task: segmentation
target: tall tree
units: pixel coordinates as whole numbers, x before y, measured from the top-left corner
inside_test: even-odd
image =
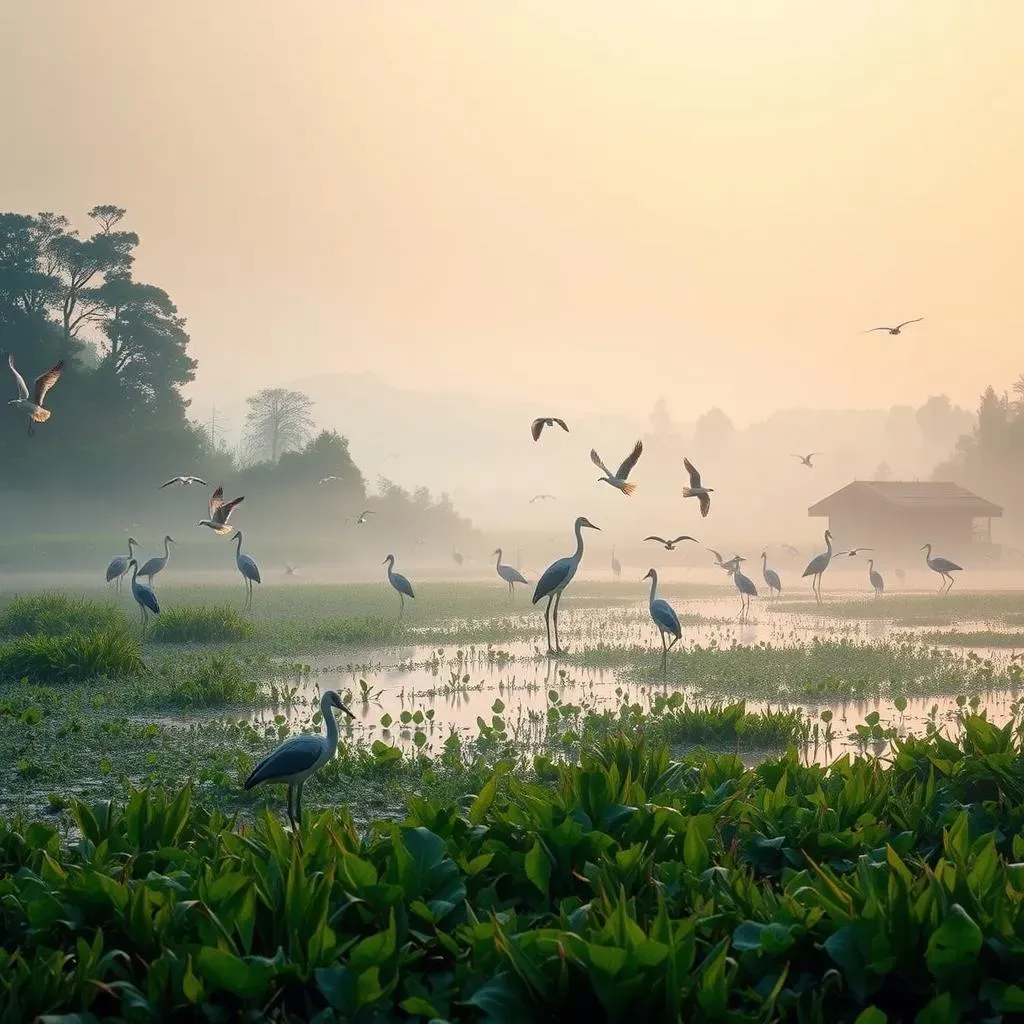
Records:
[[[244,437],[244,447],[247,455],[256,461],[277,461],[282,453],[299,449],[309,440],[314,425],[310,412],[313,403],[304,393],[280,388],[265,388],[247,399],[248,407]]]

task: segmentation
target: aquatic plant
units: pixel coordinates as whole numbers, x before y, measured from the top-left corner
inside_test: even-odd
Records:
[[[253,625],[233,607],[224,605],[190,605],[164,608],[153,624],[147,637],[150,641],[156,643],[217,643],[243,640],[251,637],[254,632]]]
[[[58,636],[73,632],[87,633],[101,631],[111,631],[126,628],[129,623],[120,607],[110,603],[69,596],[64,593],[48,592],[12,598],[0,612],[0,636],[15,636],[42,634]]]
[[[67,684],[104,677],[117,678],[140,675],[147,671],[136,637],[121,631],[85,633],[75,631],[64,635],[24,635],[0,645],[0,680],[23,680],[38,683]]]

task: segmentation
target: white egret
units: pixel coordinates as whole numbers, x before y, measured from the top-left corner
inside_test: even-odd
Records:
[[[556,417],[540,417],[533,420],[531,427],[531,434],[535,442],[540,438],[542,430],[546,427],[560,426],[564,431],[569,432],[569,428],[563,419]]]
[[[387,565],[387,578],[392,587],[400,594],[400,614],[404,613],[404,596],[415,598],[412,586],[410,582],[404,575],[394,572],[395,555],[389,554],[382,564]]]
[[[832,557],[832,534],[826,529],[824,533],[824,538],[826,545],[826,552],[817,555],[810,561],[802,574],[803,578],[812,576],[812,591],[816,598],[817,603],[823,603],[820,592],[821,576],[828,567]]]
[[[47,393],[59,380],[64,364],[64,360],[60,360],[52,367],[35,379],[31,398],[25,381],[14,365],[13,355],[8,353],[8,364],[15,381],[19,396],[7,403],[26,412],[28,416],[28,434],[34,434],[34,422],[46,422],[51,416],[51,411],[42,407]]]
[[[939,574],[942,578],[940,585],[940,593],[947,592],[952,587],[954,580],[951,573],[957,571],[963,571],[961,566],[943,557],[931,555],[932,544],[924,544],[921,549],[926,551],[926,563],[931,570]],[[945,584],[948,579],[948,585]]]
[[[684,458],[684,465],[689,476],[689,486],[683,489],[683,497],[698,497],[702,517],[709,515],[711,501],[710,496],[714,489],[702,486],[700,474],[688,458]]]
[[[326,728],[326,736],[305,734],[290,737],[271,752],[256,766],[245,781],[243,788],[249,790],[263,782],[287,784],[288,818],[297,832],[301,826],[301,801],[303,784],[307,778],[318,770],[334,756],[338,743],[338,728],[332,709],[337,708],[350,718],[356,717],[344,704],[336,691],[327,689],[321,697],[320,708]]]
[[[153,577],[165,568],[169,559],[169,544],[175,542],[173,537],[165,534],[164,541],[165,552],[163,556],[153,556],[144,563],[138,571],[138,575],[147,577],[150,585],[152,587]]]
[[[107,583],[116,580],[116,590],[120,594],[122,580],[134,555],[133,548],[139,546],[134,537],[128,537],[128,556],[118,556],[111,560],[106,570],[105,578]]]
[[[228,502],[223,501],[223,487],[219,485],[211,497],[209,503],[209,518],[201,520],[197,523],[209,528],[219,535],[228,535],[233,529],[228,522],[232,512],[236,506],[245,500],[243,495]]]
[[[545,620],[549,654],[562,653],[559,644],[557,628],[557,614],[561,596],[564,590],[576,574],[583,555],[584,547],[582,528],[600,530],[585,517],[581,516],[575,520],[574,529],[577,544],[575,552],[569,556],[558,559],[547,568],[538,581],[535,590],[532,603],[536,604],[544,597],[548,598],[545,613]],[[555,645],[551,645],[552,619],[553,617]],[[552,617],[552,603],[555,603]]]
[[[514,598],[514,585],[517,583],[527,584],[528,580],[524,577],[520,571],[512,566],[502,563],[502,549],[498,548],[491,554],[497,556],[496,571],[500,578],[507,583],[510,597]]]
[[[618,489],[627,496],[631,495],[636,489],[636,485],[627,482],[628,475],[636,464],[643,450],[642,441],[638,440],[630,453],[620,465],[613,475],[601,459],[596,450],[592,448],[590,455],[591,460],[605,475],[598,478],[599,482],[603,481]]]
[[[241,546],[243,535],[241,531],[237,531],[232,539],[237,540],[236,555],[236,565],[244,580],[246,587],[246,593],[245,610],[251,610],[253,589],[253,583],[261,583],[259,568],[251,557],[241,552]]]
[[[649,600],[649,613],[655,625],[658,629],[663,646],[663,666],[667,665],[667,652],[682,638],[682,628],[677,614],[667,601],[656,596],[658,581],[657,571],[651,567],[643,579],[651,578],[651,588]],[[666,644],[666,634],[670,634],[673,638],[671,643]]]

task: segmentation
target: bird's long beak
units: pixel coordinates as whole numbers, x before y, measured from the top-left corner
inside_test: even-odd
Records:
[[[338,704],[338,708],[346,714],[349,718],[353,719],[356,717],[352,711],[346,706],[342,704]]]

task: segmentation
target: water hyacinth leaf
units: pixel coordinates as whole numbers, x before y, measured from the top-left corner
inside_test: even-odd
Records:
[[[318,988],[331,1007],[342,1012],[352,1012],[356,1008],[357,994],[357,979],[354,972],[345,967],[337,966],[326,968],[317,968],[314,973],[315,980]]]
[[[436,1019],[441,1017],[440,1012],[425,998],[421,996],[412,996],[404,1000],[399,1003],[400,1008],[410,1015],[426,1017],[429,1019]]]
[[[497,792],[498,777],[495,773],[483,786],[471,805],[468,814],[470,823],[475,826],[481,823],[494,800]]]
[[[940,925],[932,934],[928,942],[926,952],[926,962],[933,975],[939,977],[951,969],[961,968],[974,963],[981,948],[984,938],[981,930],[960,904],[952,904],[946,917]]]
[[[396,953],[396,928],[394,910],[389,914],[389,923],[386,929],[362,940],[351,950],[349,957],[349,966],[354,970],[382,965]]]

